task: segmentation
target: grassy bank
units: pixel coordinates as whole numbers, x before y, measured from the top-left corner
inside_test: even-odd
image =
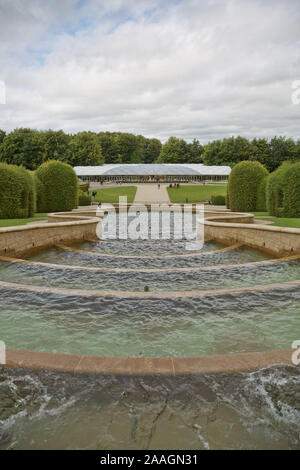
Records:
[[[257,218],[262,220],[274,222],[273,223],[272,225],[281,227],[300,228],[300,218],[280,218],[269,216],[269,212],[252,212],[256,217]]]
[[[210,185],[183,185],[178,188],[167,188],[170,200],[173,203],[185,203],[187,197],[189,203],[203,202],[206,200],[210,200],[212,195],[221,195],[225,196],[227,189],[227,184],[220,184]]]
[[[43,220],[47,217],[47,214],[45,213],[36,213],[34,218],[16,219],[0,219],[0,227],[5,227],[16,226],[25,225],[30,222],[33,222]]]
[[[97,190],[97,194],[93,201],[100,201],[103,203],[119,203],[119,197],[122,196],[127,196],[127,202],[131,204],[134,200],[137,188],[135,187],[137,186],[125,186],[123,187],[116,187],[99,189]],[[93,190],[90,190],[90,195],[92,191]]]

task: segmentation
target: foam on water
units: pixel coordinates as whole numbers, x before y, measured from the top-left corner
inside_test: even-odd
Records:
[[[0,423],[2,431],[1,448],[20,449],[71,449],[113,449],[118,448],[137,449],[229,449],[299,449],[300,415],[300,402],[299,391],[300,379],[299,370],[291,367],[275,367],[248,374],[191,376],[187,377],[138,377],[134,378],[82,376],[49,372],[36,372],[6,370],[0,371],[0,397],[8,396],[9,400],[0,400]]]

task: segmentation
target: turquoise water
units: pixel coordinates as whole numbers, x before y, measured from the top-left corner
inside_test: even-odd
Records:
[[[300,294],[297,290],[277,293],[236,296],[182,299],[110,299],[75,297],[24,293],[1,290],[1,336],[9,347],[40,351],[109,356],[194,356],[217,354],[225,354],[290,348],[293,341],[299,336]]]

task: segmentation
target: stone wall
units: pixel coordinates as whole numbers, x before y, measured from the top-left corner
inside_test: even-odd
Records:
[[[50,247],[59,244],[68,244],[96,238],[96,229],[101,219],[95,217],[95,210],[69,213],[54,213],[48,215],[48,223],[38,223],[22,226],[0,228],[0,255],[15,257],[38,249]],[[286,228],[263,225],[253,224],[254,215],[250,214],[234,213],[227,211],[212,211],[206,208],[205,213],[205,240],[213,240],[228,245],[233,245],[239,243],[264,251],[276,256],[286,256],[300,253],[300,229]]]
[[[232,245],[236,243],[241,243],[253,248],[261,250],[276,256],[286,256],[300,253],[300,229],[279,227],[263,225],[242,223],[247,221],[241,217],[236,218],[229,214],[223,218],[215,217],[209,217],[205,222],[205,240],[213,240],[228,245]]]
[[[0,254],[15,257],[46,247],[50,247],[60,243],[73,243],[82,241],[91,238],[95,238],[96,234],[96,228],[99,222],[99,218],[81,217],[75,217],[70,220],[70,216],[60,216],[53,214],[53,219],[59,223],[38,223],[31,225],[8,227],[0,229]]]

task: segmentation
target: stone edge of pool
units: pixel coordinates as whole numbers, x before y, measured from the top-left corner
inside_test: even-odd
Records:
[[[22,292],[31,292],[41,294],[49,294],[79,297],[111,298],[116,299],[170,299],[193,298],[218,297],[232,295],[253,294],[261,292],[274,292],[289,289],[300,288],[300,280],[278,283],[259,285],[249,287],[245,287],[225,289],[220,289],[181,291],[157,291],[153,292],[133,291],[94,290],[63,288],[40,286],[31,285],[0,281],[0,289],[9,289]]]
[[[228,373],[249,372],[273,366],[283,365],[294,366],[292,359],[293,349],[220,355],[192,357],[114,357],[79,355],[22,350],[6,349],[6,363],[2,367],[18,368],[36,370],[50,370],[60,372],[66,372],[88,374],[133,376],[154,375],[177,376],[207,373]]]
[[[266,266],[300,260],[300,254],[295,255],[270,259],[248,263],[234,264],[226,264],[206,266],[195,266],[182,268],[178,267],[174,268],[122,268],[100,267],[77,265],[70,265],[50,263],[19,258],[14,258],[0,255],[0,262],[4,262],[14,264],[20,264],[48,268],[53,268],[59,270],[63,270],[68,269],[72,270],[96,272],[114,272],[118,273],[129,272],[150,273],[169,272],[182,273],[186,272],[217,271],[236,269],[247,267],[253,268],[262,266]],[[227,247],[227,252],[236,248],[234,247]],[[210,252],[211,253],[217,253],[214,251]]]
[[[98,225],[105,212],[105,207],[101,214],[97,214],[95,210],[76,210],[72,212],[48,213],[48,223],[38,223],[30,225],[0,228],[0,255],[17,257],[38,250],[60,244],[80,242],[95,238]],[[278,227],[253,223],[255,215],[248,213],[239,213],[226,210],[210,210],[205,207],[204,218],[205,240],[215,241],[227,245],[243,244],[251,248],[260,250],[276,256],[285,256],[300,253],[300,229]],[[169,210],[173,209],[169,205]]]

